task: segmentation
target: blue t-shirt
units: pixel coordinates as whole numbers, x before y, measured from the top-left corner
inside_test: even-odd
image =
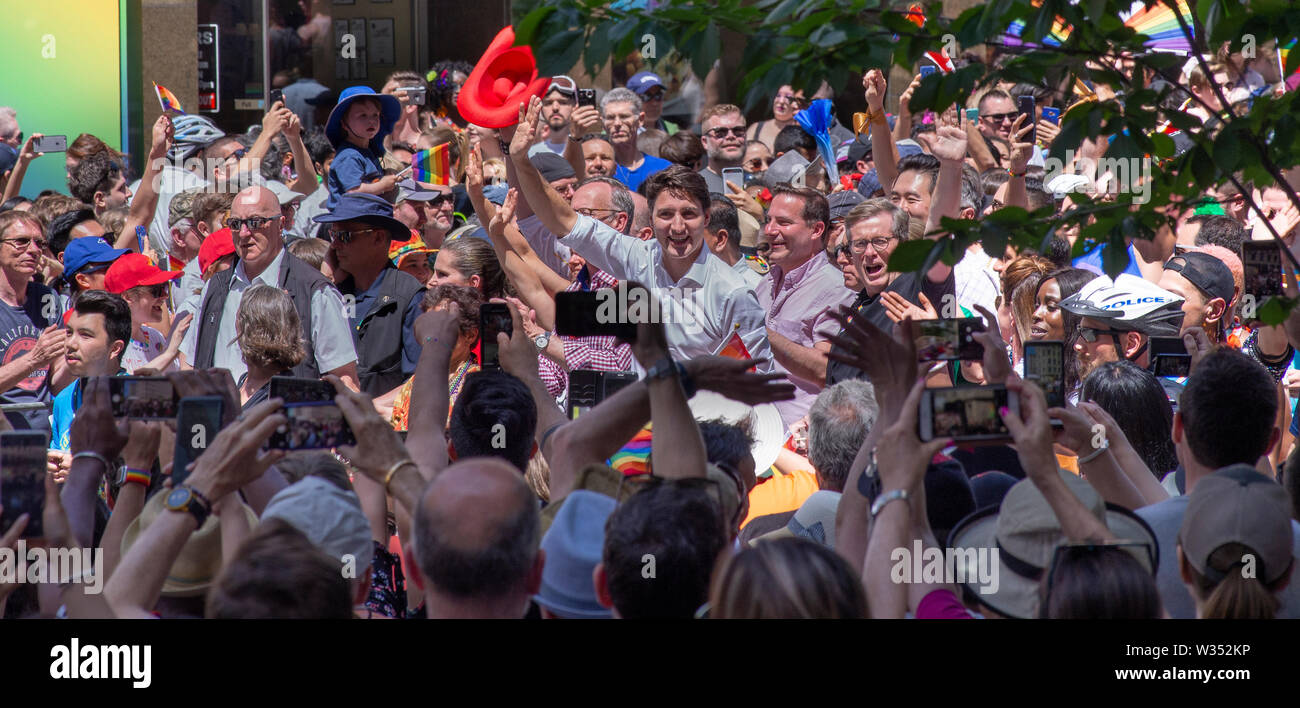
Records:
[[[1104,243],[1084,255],[1073,260],[1072,265],[1077,268],[1085,269],[1098,274],[1105,274],[1104,267],[1104,253],[1109,244]],[[1142,278],[1142,274],[1138,266],[1138,256],[1133,246],[1130,243],[1127,247],[1128,262],[1123,272]]]
[[[327,211],[333,211],[342,195],[355,189],[364,183],[381,177],[383,173],[378,157],[368,148],[361,148],[345,142],[337,151],[329,169],[327,182],[329,193],[325,206]]]
[[[669,161],[642,153],[643,161],[640,167],[634,171],[628,169],[621,165],[617,165],[614,178],[623,183],[632,191],[636,191],[643,181],[655,173],[672,165]]]
[[[82,392],[81,385],[82,379],[78,377],[53,398],[50,420],[51,431],[50,450],[70,451],[70,428],[76,413],[82,405]],[[121,376],[126,374],[125,369],[119,369],[115,376]]]
[[[62,325],[63,301],[50,287],[32,281],[26,288],[24,306],[14,307],[0,302],[0,364],[8,364],[31,351],[43,331],[52,324]],[[32,372],[11,389],[0,394],[0,403],[50,403],[51,395],[47,377],[49,367],[43,367]],[[6,413],[6,417],[15,430],[48,430],[49,414],[47,408],[22,412]]]

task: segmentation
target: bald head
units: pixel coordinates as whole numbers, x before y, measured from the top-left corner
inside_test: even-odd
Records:
[[[254,185],[241,190],[234,199],[232,207],[232,216],[240,206],[254,210],[268,210],[279,213],[279,203],[275,193],[266,187]]]
[[[538,553],[540,538],[540,524],[537,499],[514,467],[502,460],[494,458],[472,458],[454,464],[438,476],[425,493],[416,512],[416,536],[415,553],[420,572],[438,593],[455,598],[476,599],[507,597],[524,591]]]
[[[262,186],[252,186],[240,191],[235,197],[230,212],[230,219],[225,223],[230,226],[237,255],[244,265],[245,271],[250,278],[259,276],[275,259],[283,249],[282,216],[278,199],[272,191]]]

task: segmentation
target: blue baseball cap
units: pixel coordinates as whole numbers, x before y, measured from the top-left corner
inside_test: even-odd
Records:
[[[121,256],[131,252],[127,249],[115,249],[100,237],[84,237],[71,240],[66,247],[63,256],[64,272],[63,277],[65,281],[71,283],[75,275],[84,270],[89,266],[101,264],[107,266],[115,261]]]
[[[627,83],[627,88],[631,89],[641,97],[651,89],[657,86],[665,90],[666,88],[659,76],[653,72],[643,71],[632,76]]]

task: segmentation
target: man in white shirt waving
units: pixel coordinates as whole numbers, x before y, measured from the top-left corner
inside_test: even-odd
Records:
[[[763,361],[759,368],[766,372],[771,366],[764,313],[753,291],[733,270],[704,247],[709,214],[710,195],[704,179],[686,167],[674,166],[653,175],[646,181],[654,241],[631,239],[595,219],[577,214],[561,196],[550,188],[526,156],[532,142],[542,101],[534,97],[526,108],[521,107],[520,121],[509,150],[523,195],[547,229],[562,238],[563,243],[597,267],[622,281],[633,280],[656,289],[672,357],[682,359],[718,353],[736,332],[752,357]]]

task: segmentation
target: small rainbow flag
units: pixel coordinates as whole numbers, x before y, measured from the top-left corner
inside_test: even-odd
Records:
[[[609,465],[625,476],[630,475],[643,474],[649,471],[652,440],[652,433],[650,424],[648,424],[608,460]]]
[[[157,97],[164,112],[172,111],[183,114],[185,114],[178,99],[173,93],[164,87],[157,84],[153,83]]]
[[[449,185],[451,173],[448,144],[444,143],[435,146],[431,149],[416,152],[412,158],[413,178],[418,182],[440,185]]]
[[[739,336],[737,332],[733,331],[723,348],[716,354],[740,360],[746,360],[752,358],[747,348]],[[751,367],[749,371],[756,371],[755,367]]]

